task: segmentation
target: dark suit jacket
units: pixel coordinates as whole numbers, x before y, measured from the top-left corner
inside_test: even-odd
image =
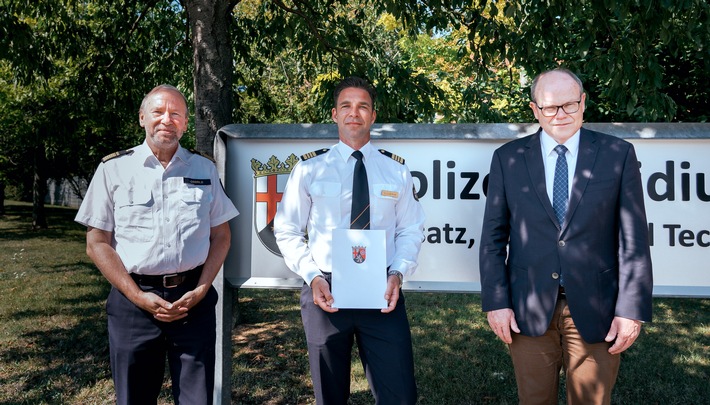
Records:
[[[603,342],[614,316],[646,321],[651,321],[652,295],[652,273],[648,232],[639,167],[633,146],[622,139],[582,128],[578,156],[567,213],[563,224],[558,224],[546,190],[544,168],[540,140],[541,132],[507,143],[496,150],[492,159],[480,248],[480,265],[483,311],[512,308],[521,333],[528,336],[541,336],[549,326],[558,295],[559,281],[554,273],[563,274],[569,309],[581,336],[589,343]]]

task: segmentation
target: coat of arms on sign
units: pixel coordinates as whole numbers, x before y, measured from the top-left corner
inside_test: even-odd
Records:
[[[293,168],[299,161],[298,157],[292,153],[283,163],[273,154],[265,164],[254,158],[251,159],[251,168],[254,173],[254,223],[256,232],[259,239],[266,248],[272,253],[281,257],[280,251],[276,243],[273,231],[273,223],[277,209],[277,205],[281,200],[283,190],[279,191],[279,176],[283,176],[283,184]],[[261,182],[261,190],[260,192],[258,182]]]

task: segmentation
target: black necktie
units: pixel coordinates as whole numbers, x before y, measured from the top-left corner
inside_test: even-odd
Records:
[[[354,171],[351,213],[351,229],[370,229],[370,215],[369,208],[370,206],[367,174],[363,160],[363,155],[361,151],[356,151],[351,154],[356,160]]]

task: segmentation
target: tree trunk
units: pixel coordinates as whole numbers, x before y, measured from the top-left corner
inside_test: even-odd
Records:
[[[5,189],[6,185],[4,180],[0,180],[0,215],[5,215],[5,208],[4,204],[5,200]]]
[[[44,156],[36,156],[40,152],[36,152],[33,182],[33,224],[32,222],[33,229],[45,229],[48,227],[45,210],[45,206],[44,204],[47,193],[47,178],[42,173],[44,172],[42,164],[37,160],[44,160]]]
[[[48,188],[47,183],[49,170],[48,169],[48,163],[43,142],[41,140],[48,138],[44,128],[40,128],[35,131],[36,138],[32,152],[33,156],[33,178],[32,191],[33,213],[32,211],[33,220],[32,225],[34,229],[46,229],[48,226],[46,216],[44,203]]]
[[[233,103],[232,96],[233,62],[230,31],[231,25],[232,11],[238,0],[186,0],[186,6],[192,39],[194,70],[194,94],[195,110],[196,150],[213,156],[213,143],[216,132],[223,126],[231,123]]]

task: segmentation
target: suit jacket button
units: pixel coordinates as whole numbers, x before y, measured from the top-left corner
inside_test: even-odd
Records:
[[[552,278],[556,280],[559,279],[559,274],[555,272],[553,272],[551,276],[552,276]]]
[[[564,247],[566,244],[564,240],[560,240],[559,242],[558,240],[558,246],[560,247]]]

